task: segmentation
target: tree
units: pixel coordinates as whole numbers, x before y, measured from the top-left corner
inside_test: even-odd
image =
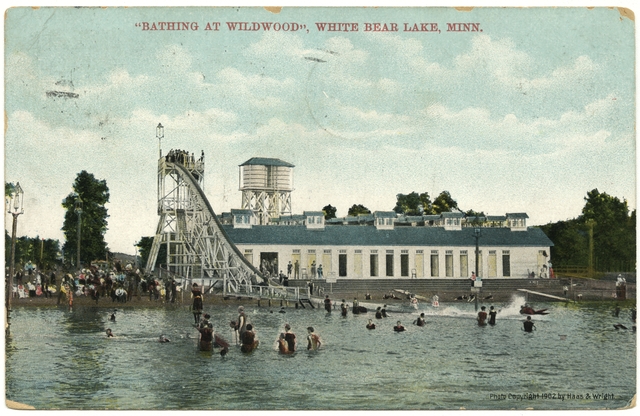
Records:
[[[354,204],[348,211],[348,216],[355,216],[367,214],[371,214],[371,211],[363,205],[359,204],[358,205]]]
[[[10,197],[13,192],[15,188],[15,186],[13,183],[9,183],[5,182],[5,197]]]
[[[587,193],[585,205],[579,218],[582,224],[586,225],[589,220],[596,222],[593,229],[594,239],[594,254],[598,271],[619,271],[622,264],[631,264],[635,262],[636,240],[635,209],[630,215],[627,200],[623,201],[606,193],[600,193],[597,188]]]
[[[322,210],[324,214],[325,220],[328,220],[336,217],[337,208],[336,208],[329,204],[322,208]]]
[[[48,239],[41,239],[38,235],[34,238],[23,236],[16,238],[15,256],[17,268],[29,262],[41,269],[48,269],[58,262],[58,257],[60,249],[60,244],[58,240]],[[11,237],[5,229],[5,258],[8,262],[10,258],[11,241]]]
[[[139,248],[140,264],[140,268],[146,268],[148,259],[152,249],[154,237],[141,237],[140,241],[135,244]],[[155,263],[155,267],[157,267],[164,261],[166,261],[166,244],[160,245],[158,254]]]
[[[108,250],[104,235],[107,230],[107,220],[108,216],[105,204],[109,202],[109,190],[105,180],[97,180],[94,175],[83,170],[77,176],[73,186],[74,192],[70,193],[62,202],[62,206],[66,209],[64,221],[62,229],[65,236],[65,242],[63,247],[65,260],[69,262],[75,259],[77,251],[77,234],[78,220],[81,219],[81,261],[90,262],[94,260],[107,258]],[[76,203],[80,197],[82,204],[82,212],[80,216],[76,211]]]
[[[472,209],[468,210],[464,214],[467,220],[467,223],[471,224],[473,226],[480,226],[481,224],[480,218],[485,217],[485,215],[483,211],[479,212],[475,211]]]
[[[409,194],[397,194],[396,196],[397,200],[396,205],[393,209],[396,213],[415,216],[432,213],[432,203],[429,195],[426,191],[420,194],[414,191]]]
[[[442,191],[438,196],[433,202],[433,210],[435,214],[439,214],[443,212],[450,212],[454,210],[458,210],[458,206],[457,202],[453,199],[448,191]]]

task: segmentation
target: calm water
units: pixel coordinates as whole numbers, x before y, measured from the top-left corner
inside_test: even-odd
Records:
[[[444,304],[438,309],[426,305],[414,313],[397,313],[384,320],[373,320],[379,327],[371,332],[364,327],[373,313],[343,319],[339,313],[325,314],[324,310],[290,309],[283,315],[275,308],[246,307],[249,318],[256,328],[261,347],[247,356],[234,346],[226,357],[196,351],[196,331],[190,327],[193,318],[188,310],[119,309],[116,323],[108,322],[108,309],[15,308],[12,319],[12,338],[7,342],[6,379],[6,398],[42,409],[457,409],[573,409],[626,407],[636,391],[636,335],[631,329],[629,307],[623,309],[619,318],[612,317],[612,304],[587,304],[566,307],[560,304],[535,304],[536,308],[550,307],[548,316],[534,317],[538,331],[525,335],[518,310],[524,299],[515,299],[512,303],[493,305],[500,310],[495,327],[477,327],[473,303]],[[291,356],[280,356],[275,348],[275,340],[285,322],[290,323],[299,340],[299,351]],[[220,335],[232,341],[228,321],[236,319],[236,307],[231,305],[208,310]],[[324,342],[320,351],[307,352],[305,327],[314,326]],[[410,324],[424,310],[428,324],[424,329]],[[392,326],[400,319],[409,331],[394,334]],[[106,339],[105,328],[111,327],[117,338]],[[172,341],[163,345],[156,340],[163,333]],[[612,325],[621,322],[630,330],[616,330]]]

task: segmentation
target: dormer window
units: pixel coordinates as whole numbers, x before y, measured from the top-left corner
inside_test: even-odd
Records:
[[[307,228],[314,229],[324,229],[325,224],[324,223],[324,213],[321,211],[305,211],[304,216],[306,219],[306,224]]]

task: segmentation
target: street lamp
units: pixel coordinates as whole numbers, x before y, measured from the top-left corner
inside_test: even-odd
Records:
[[[161,141],[164,137],[164,128],[161,123],[159,123],[156,129],[156,136],[159,141],[159,158],[163,157],[162,156],[161,149]]]
[[[474,283],[473,281],[474,287],[471,291],[475,291],[475,310],[478,311],[478,297],[480,293],[482,285],[481,280],[479,274],[479,239],[482,231],[478,228],[474,228],[475,247],[475,270],[476,280]]]
[[[81,248],[81,217],[83,210],[83,202],[78,194],[75,204],[75,211],[78,216],[77,233],[77,266],[79,271],[81,268],[80,256]]]
[[[15,249],[17,226],[17,219],[20,214],[24,213],[23,206],[23,190],[18,182],[6,200],[8,213],[12,214],[13,218],[10,263],[10,267],[6,291],[6,305],[7,311],[6,315],[7,319],[6,326],[6,336],[10,336],[10,321],[11,301],[13,290],[13,281],[15,270]]]

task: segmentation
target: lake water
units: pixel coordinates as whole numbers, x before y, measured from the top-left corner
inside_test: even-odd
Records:
[[[479,327],[475,320],[476,312],[472,303],[441,304],[440,309],[421,304],[418,311],[397,314],[382,320],[373,319],[378,329],[368,330],[364,327],[373,313],[341,317],[338,311],[327,315],[323,309],[287,309],[283,315],[275,308],[248,306],[246,312],[257,331],[260,347],[251,354],[244,354],[234,345],[226,356],[197,351],[197,331],[190,326],[194,318],[187,309],[119,309],[116,323],[108,322],[109,310],[93,308],[15,308],[12,314],[12,335],[6,346],[6,398],[42,409],[343,409],[609,409],[627,406],[636,391],[636,333],[631,331],[630,304],[623,308],[618,319],[612,315],[612,303],[588,303],[566,306],[560,303],[536,304],[536,308],[549,308],[550,315],[534,317],[537,331],[524,334],[519,307],[525,301],[520,297],[507,304],[493,304],[499,310],[496,326]],[[224,305],[207,308],[218,334],[233,342],[228,322],[237,318],[236,305]],[[290,323],[299,340],[298,352],[290,356],[279,355],[274,343],[285,322]],[[323,343],[320,351],[307,352],[305,339],[307,326],[314,326]],[[427,315],[427,327],[411,325],[421,311]],[[399,319],[408,330],[397,334],[391,329]],[[105,338],[105,328],[112,328],[116,338]],[[163,344],[156,341],[164,333],[172,342]],[[615,330],[614,323],[623,323],[629,330]]]

